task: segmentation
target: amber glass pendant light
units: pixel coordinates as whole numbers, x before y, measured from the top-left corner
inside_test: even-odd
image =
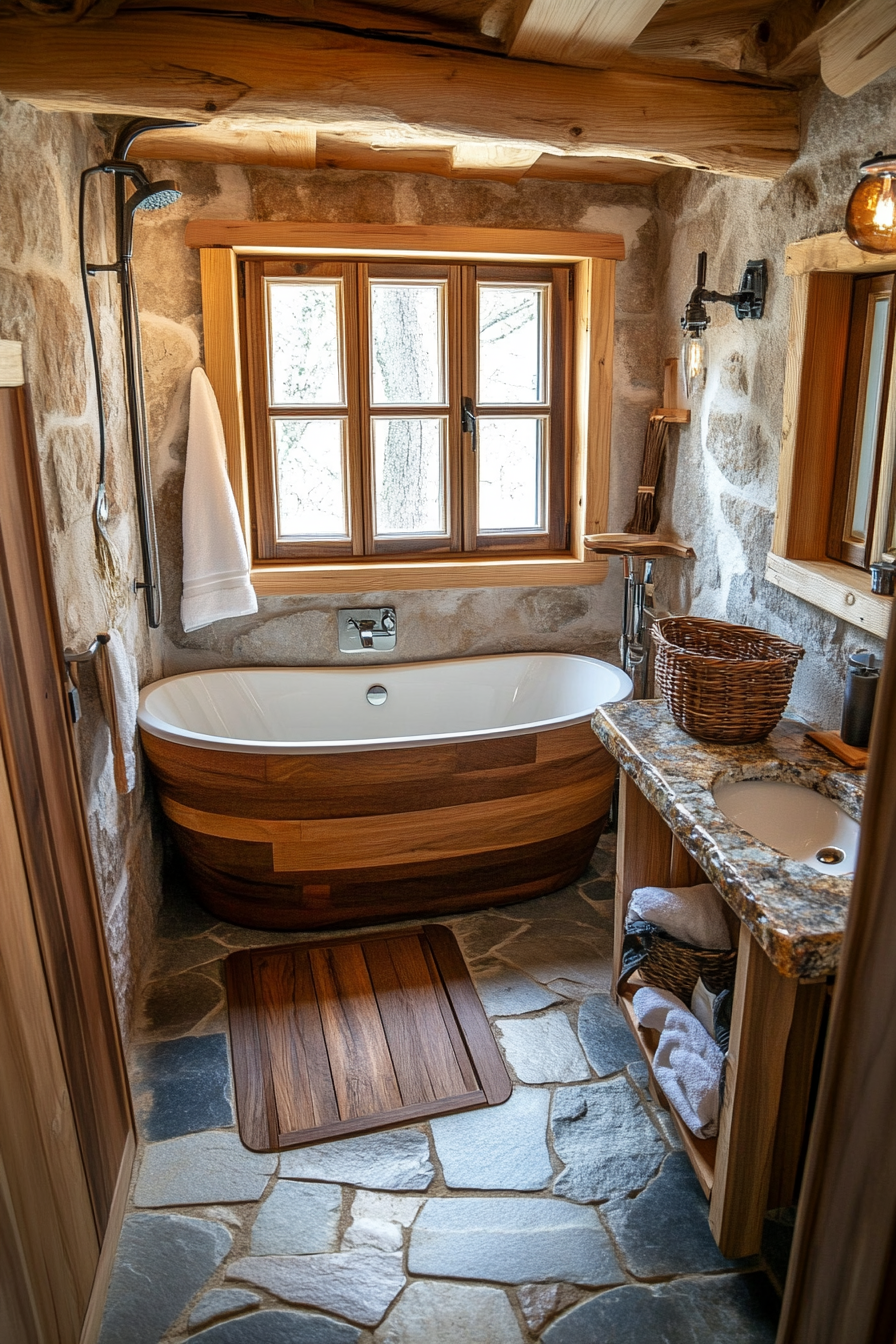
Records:
[[[896,252],[896,156],[879,153],[860,165],[861,178],[851,194],[847,207],[845,225],[846,232],[851,242],[863,250],[881,253]]]

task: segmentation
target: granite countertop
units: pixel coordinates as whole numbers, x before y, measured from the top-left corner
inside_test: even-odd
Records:
[[[860,821],[866,772],[851,770],[805,736],[810,725],[784,719],[765,740],[750,745],[726,746],[698,741],[678,728],[662,700],[617,703],[598,708],[591,723],[597,736],[663,817],[686,851],[697,861],[784,976],[817,977],[837,970],[852,882],[850,877],[827,876],[756,841],[723,815],[711,796],[714,784],[746,778],[771,778],[806,785],[833,799],[855,820]]]

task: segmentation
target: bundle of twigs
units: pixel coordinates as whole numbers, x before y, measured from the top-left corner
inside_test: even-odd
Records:
[[[664,460],[668,433],[668,423],[662,411],[652,412],[649,419],[645,437],[645,445],[640,478],[633,516],[626,527],[626,533],[649,534],[654,532],[658,522],[655,495]]]

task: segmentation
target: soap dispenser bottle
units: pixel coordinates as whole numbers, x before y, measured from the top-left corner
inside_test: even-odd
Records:
[[[864,748],[868,746],[875,701],[882,664],[878,656],[861,648],[849,656],[840,733],[843,743],[855,747]]]

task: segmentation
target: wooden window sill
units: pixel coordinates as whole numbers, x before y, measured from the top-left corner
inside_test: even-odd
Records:
[[[872,593],[869,573],[831,560],[796,560],[768,553],[765,578],[770,583],[882,639],[887,637],[893,598]]]
[[[544,586],[576,586],[602,583],[608,571],[607,561],[596,559],[579,560],[573,557],[555,557],[548,559],[458,559],[395,563],[381,562],[328,564],[310,563],[298,565],[258,565],[252,569],[251,580],[259,596],[284,596],[306,594]]]

